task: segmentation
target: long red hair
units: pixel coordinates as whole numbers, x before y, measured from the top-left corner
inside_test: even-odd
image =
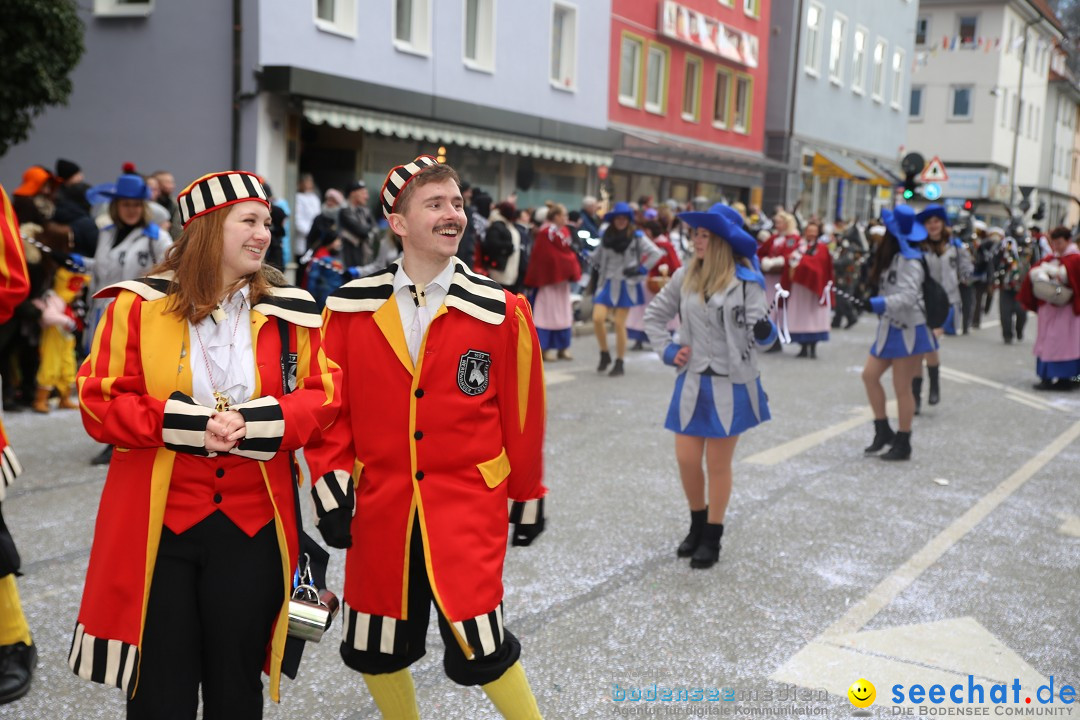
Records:
[[[221,272],[224,223],[230,209],[227,205],[219,210],[195,218],[185,227],[177,241],[167,251],[164,260],[151,270],[151,274],[174,272],[169,289],[170,296],[167,312],[179,315],[193,323],[201,322],[217,307],[221,300],[247,284],[250,288],[248,302],[252,307],[268,295],[271,287],[287,285],[283,274],[265,263],[260,270],[239,279],[229,287],[224,287]]]

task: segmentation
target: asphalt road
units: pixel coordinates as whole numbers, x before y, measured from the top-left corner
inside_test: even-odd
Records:
[[[741,438],[720,564],[708,571],[692,570],[673,553],[688,524],[674,461],[672,435],[661,427],[674,376],[651,352],[630,352],[622,379],[596,374],[596,341],[587,335],[574,339],[575,360],[550,364],[546,464],[548,529],[532,547],[508,550],[505,609],[507,624],[522,640],[524,665],[545,717],[779,715],[790,717],[851,717],[847,686],[864,677],[877,687],[870,713],[881,717],[947,708],[908,696],[912,685],[955,684],[985,686],[988,715],[1037,710],[1080,716],[1080,705],[1041,705],[1035,691],[1054,676],[1055,690],[1080,687],[1080,394],[1035,393],[1032,337],[1005,347],[996,326],[944,342],[941,403],[916,418],[911,462],[885,463],[861,454],[873,433],[859,375],[874,324],[866,319],[819,347],[817,360],[797,359],[793,350],[762,357],[762,372],[774,419]],[[122,718],[120,691],[80,681],[66,665],[105,470],[87,465],[96,450],[73,411],[48,414],[12,413],[4,421],[26,473],[10,491],[3,510],[25,560],[19,588],[41,656],[33,688],[25,699],[0,707],[0,718]],[[267,703],[266,718],[350,719],[379,716],[359,676],[344,667],[337,654],[340,623],[321,644],[309,647],[298,680],[284,683],[282,705]],[[455,687],[441,672],[441,644],[433,623],[428,655],[412,669],[424,718],[497,718],[480,689]],[[1018,702],[989,704],[993,684],[1019,682]],[[331,585],[341,587],[341,556],[332,559]]]

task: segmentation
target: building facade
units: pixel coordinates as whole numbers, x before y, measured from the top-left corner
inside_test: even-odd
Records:
[[[766,124],[766,150],[769,156],[784,163],[785,170],[769,174],[765,193],[767,208],[780,205],[827,220],[868,219],[890,203],[907,135],[906,107],[913,54],[912,32],[919,7],[913,0],[801,0],[776,6],[772,24],[776,31],[770,50],[771,73]]]
[[[1044,138],[1039,181],[1036,189],[1038,201],[1032,219],[1045,227],[1064,225],[1074,228],[1080,218],[1080,200],[1076,200],[1073,186],[1076,167],[1075,147],[1077,135],[1077,113],[1080,108],[1080,87],[1067,66],[1064,53],[1055,50],[1051,57],[1043,133]],[[1042,217],[1035,217],[1040,207]]]
[[[176,3],[159,0],[92,0],[81,10],[86,27],[86,53],[73,78],[75,89],[68,107],[50,109],[36,124],[31,138],[0,159],[0,176],[9,184],[30,164],[66,157],[80,163],[93,182],[115,178],[123,161],[136,161],[141,172],[170,169],[182,185],[202,173],[234,165],[263,174],[281,196],[290,197],[299,172],[312,172],[321,187],[340,187],[357,178],[377,188],[389,168],[423,153],[437,154],[459,169],[465,178],[499,199],[517,190],[522,207],[552,200],[578,205],[582,194],[596,189],[596,168],[610,166],[617,136],[608,129],[607,101],[609,2],[560,0],[523,3],[493,0],[383,0],[374,3],[357,0],[242,0],[238,4],[204,0]]]
[[[642,196],[686,202],[695,197],[759,203],[764,170],[772,165],[763,154],[765,97],[769,74],[768,63],[770,0],[613,0],[610,27],[610,79],[607,92],[610,126],[621,134],[621,144],[616,150],[609,183],[615,200],[636,200]]]
[[[916,60],[909,105],[908,145],[928,157],[938,155],[946,166],[949,180],[941,185],[944,203],[955,210],[967,198],[975,201],[975,214],[991,221],[1005,222],[1027,189],[1033,212],[1062,183],[1055,181],[1039,192],[1044,146],[1055,146],[1057,120],[1047,121],[1047,114],[1054,118],[1058,107],[1048,91],[1052,58],[1063,31],[1046,0],[985,0],[975,3],[952,0],[921,0],[916,27]],[[1046,136],[1052,129],[1055,137]]]

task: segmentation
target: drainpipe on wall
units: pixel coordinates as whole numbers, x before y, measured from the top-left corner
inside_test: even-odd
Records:
[[[232,0],[232,82],[231,105],[231,162],[230,169],[240,169],[240,137],[241,115],[240,111],[242,51],[242,0]]]
[[[791,89],[791,99],[789,113],[788,136],[785,145],[784,162],[790,164],[791,160],[797,95],[797,83],[800,76],[799,71],[801,52],[801,30],[803,26],[804,0],[798,0],[796,21],[794,25],[794,62],[792,68],[790,85]],[[784,199],[787,206],[790,198],[790,184],[793,175],[789,168],[785,185]],[[794,173],[796,187],[801,186],[801,169],[801,160]],[[794,205],[795,200],[790,204]]]
[[[1016,168],[1018,148],[1018,143],[1022,118],[1023,104],[1023,86],[1028,45],[1028,28],[1041,23],[1042,19],[1041,13],[1025,24],[1023,30],[1023,38],[1018,90],[1017,95],[1017,107],[1011,163],[1009,175],[1010,182],[1009,209],[1010,216],[1014,211],[1017,185],[1016,176]]]

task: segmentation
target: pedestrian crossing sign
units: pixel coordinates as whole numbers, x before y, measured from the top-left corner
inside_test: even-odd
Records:
[[[924,183],[938,183],[948,181],[948,176],[944,165],[938,156],[934,156],[929,162],[923,170],[920,176],[920,181]]]

